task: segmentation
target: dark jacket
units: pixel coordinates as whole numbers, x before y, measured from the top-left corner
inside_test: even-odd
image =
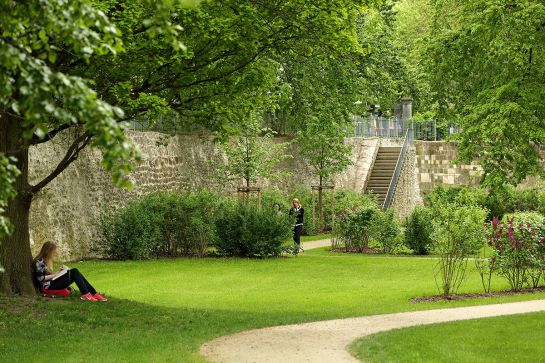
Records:
[[[295,216],[296,220],[295,224],[296,226],[301,225],[303,225],[304,217],[304,208],[301,207],[297,209],[295,208],[291,208],[289,214],[291,217]]]

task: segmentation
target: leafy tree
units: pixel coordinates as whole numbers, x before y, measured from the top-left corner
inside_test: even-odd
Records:
[[[326,181],[330,181],[333,176],[342,171],[352,163],[350,156],[352,149],[351,145],[345,144],[345,137],[347,136],[346,125],[341,122],[336,122],[330,119],[319,120],[314,118],[307,122],[305,129],[298,134],[297,141],[300,147],[300,153],[307,161],[313,170],[319,180],[318,201],[318,208],[320,224],[320,228],[323,228],[323,193],[322,189]]]
[[[434,10],[430,0],[401,0],[394,5],[394,11],[396,11],[392,41],[407,74],[407,79],[413,101],[413,108],[420,114],[428,112],[427,117],[434,117],[437,110],[431,98],[431,92],[429,64],[426,60],[427,56],[428,45],[430,41]]]
[[[112,173],[115,183],[126,185],[125,176],[131,169],[128,162],[137,155],[137,150],[129,143],[116,119],[123,116],[123,111],[101,100],[85,80],[77,76],[64,73],[56,66],[67,53],[85,64],[93,54],[115,54],[120,48],[117,29],[112,25],[104,14],[85,3],[60,0],[55,1],[3,2],[0,7],[0,82],[3,86],[0,93],[0,152],[4,157],[3,169],[11,172],[2,175],[2,182],[12,185],[7,190],[8,196],[13,197],[14,192],[18,193],[5,209],[5,215],[16,227],[13,233],[4,237],[0,249],[0,262],[6,270],[0,278],[0,291],[28,293],[33,292],[30,276],[30,253],[28,223],[29,211],[32,197],[49,183],[76,158],[79,151],[90,143],[103,149],[103,166]],[[28,180],[28,150],[30,146],[46,141],[59,131],[78,124],[82,126],[59,165],[46,178],[31,186]],[[13,180],[15,167],[19,175]]]
[[[432,27],[432,36],[429,49],[432,90],[441,112],[446,117],[458,117],[461,128],[458,147],[462,161],[478,160],[484,171],[482,181],[484,185],[494,187],[507,183],[518,184],[530,175],[543,174],[543,168],[537,146],[545,142],[545,112],[543,80],[545,76],[545,61],[542,55],[545,51],[545,3],[535,0],[510,1],[502,0],[470,0],[459,2],[448,0],[436,0],[434,4],[434,19]]]
[[[128,186],[127,175],[132,169],[131,162],[138,157],[138,150],[126,139],[124,120],[146,119],[152,124],[160,117],[175,111],[178,121],[199,129],[204,127],[223,133],[230,132],[238,121],[267,102],[268,90],[276,84],[278,68],[272,56],[297,51],[312,57],[317,51],[316,43],[326,46],[340,55],[358,47],[352,19],[366,3],[358,0],[291,0],[282,2],[256,1],[204,1],[199,8],[187,8],[188,1],[116,0],[108,1],[42,0],[16,1],[8,0],[0,4],[0,112],[0,153],[21,173],[13,182],[0,173],[17,194],[7,207],[4,215],[14,224],[13,234],[4,237],[0,249],[0,262],[7,270],[0,276],[0,290],[6,292],[31,293],[30,266],[31,254],[29,244],[28,217],[33,196],[52,181],[75,160],[89,144],[103,150],[103,167],[112,173],[115,184]],[[33,185],[29,183],[28,148],[47,141],[67,129],[74,129],[76,134],[59,164],[42,180]]]
[[[262,128],[256,118],[252,117],[249,122],[242,127],[239,135],[221,144],[227,158],[227,164],[218,167],[217,177],[226,181],[238,181],[243,180],[246,187],[250,187],[261,178],[266,178],[270,180],[276,179],[286,175],[274,169],[277,164],[291,156],[286,153],[286,149],[289,143],[285,142],[279,143],[274,141],[274,134],[270,129]]]
[[[338,54],[327,45],[317,45],[317,51],[312,57],[300,52],[294,52],[283,54],[275,59],[280,65],[278,73],[280,81],[275,88],[275,96],[279,99],[278,108],[268,114],[265,122],[277,131],[282,133],[304,129],[306,123],[309,118],[315,117],[320,119],[329,118],[338,120],[347,119],[347,115],[364,112],[368,109],[357,106],[356,101],[363,101],[364,106],[380,103],[385,111],[390,109],[394,101],[402,95],[411,94],[407,84],[405,68],[393,43],[393,31],[394,17],[391,4],[387,3],[380,6],[360,9],[353,21],[355,35],[358,47],[350,51]]]

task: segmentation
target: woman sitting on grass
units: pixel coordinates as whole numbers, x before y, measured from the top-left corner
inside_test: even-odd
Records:
[[[88,301],[106,301],[108,300],[98,293],[79,271],[77,268],[68,269],[63,275],[63,269],[53,273],[53,261],[56,255],[57,247],[55,243],[47,241],[43,245],[40,252],[33,261],[33,270],[34,276],[40,287],[46,290],[56,290],[67,289],[71,284],[75,282],[81,293],[81,300]]]

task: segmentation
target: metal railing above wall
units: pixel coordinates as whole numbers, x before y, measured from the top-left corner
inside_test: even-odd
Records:
[[[413,130],[409,128],[406,130],[405,135],[404,142],[397,161],[392,178],[389,185],[386,197],[383,204],[383,210],[388,209],[391,205],[397,186],[410,146],[413,144]]]
[[[354,137],[392,137],[403,138],[408,129],[412,129],[413,137],[416,140],[437,141],[443,139],[449,135],[442,135],[446,132],[439,132],[436,120],[416,121],[412,120],[406,121],[395,117],[387,118],[376,116],[369,116],[365,117],[353,115],[354,127]],[[456,130],[452,127],[448,129],[448,134],[453,134]]]

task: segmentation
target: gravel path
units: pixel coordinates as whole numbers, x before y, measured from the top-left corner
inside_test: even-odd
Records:
[[[394,329],[428,324],[525,313],[541,311],[545,311],[545,299],[532,301],[502,304],[400,313],[370,316],[273,327],[269,328],[247,331],[219,338],[206,343],[201,348],[201,353],[212,363],[262,363],[266,362],[293,363],[305,362],[322,363],[332,363],[359,362],[346,351],[349,344],[361,337],[375,333]]]
[[[307,250],[319,248],[324,247],[330,247],[331,245],[331,239],[330,238],[326,239],[308,242],[302,242],[302,246],[303,250]]]

